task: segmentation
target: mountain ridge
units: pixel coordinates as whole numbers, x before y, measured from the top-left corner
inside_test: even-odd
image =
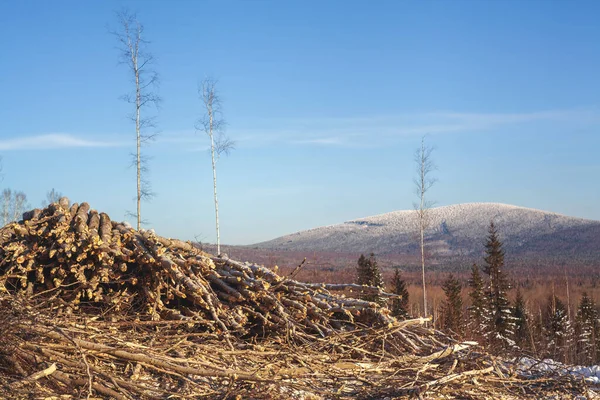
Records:
[[[569,242],[580,256],[600,257],[600,221],[576,217],[571,217],[563,214],[502,203],[479,203],[475,202],[450,205],[431,208],[429,213],[431,224],[426,231],[427,251],[435,258],[444,258],[468,255],[481,252],[490,221],[495,221],[506,249],[514,254],[527,254],[533,258],[538,253],[551,258],[560,257],[566,250],[570,250]],[[399,210],[350,220],[339,224],[329,225],[296,232],[253,245],[255,247],[267,249],[292,250],[374,252],[378,254],[394,253],[412,255],[419,249],[415,237],[415,210]],[[567,251],[572,256],[573,251]]]

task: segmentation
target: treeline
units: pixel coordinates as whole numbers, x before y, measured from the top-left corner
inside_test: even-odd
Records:
[[[566,363],[589,365],[600,363],[600,324],[598,307],[593,298],[584,291],[580,297],[576,309],[572,310],[553,290],[543,305],[534,310],[530,308],[520,289],[516,289],[514,301],[509,300],[509,291],[514,290],[504,267],[504,252],[497,228],[492,222],[489,227],[483,265],[472,264],[470,278],[465,282],[450,274],[443,283],[444,300],[433,316],[432,324],[459,339],[477,341],[491,351],[498,354],[532,355],[537,358],[549,358]],[[401,275],[400,269],[396,268],[391,281],[385,284],[374,254],[367,257],[362,254],[358,261],[356,283],[386,288],[402,297],[387,301],[392,314],[400,318],[408,318],[412,316],[406,282]],[[363,296],[368,300],[384,305],[387,300],[371,296]],[[463,286],[468,290],[467,302],[463,296]]]

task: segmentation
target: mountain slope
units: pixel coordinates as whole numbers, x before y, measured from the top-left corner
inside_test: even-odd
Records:
[[[435,208],[430,210],[430,228],[426,232],[428,251],[437,257],[464,256],[475,253],[481,253],[489,224],[492,219],[497,226],[506,249],[514,254],[519,253],[534,255],[538,253],[548,257],[560,256],[565,252],[593,256],[600,255],[600,221],[586,220],[538,210],[497,203],[469,203]],[[397,211],[295,233],[254,245],[259,248],[274,249],[352,252],[374,252],[378,254],[411,254],[416,252],[417,248],[415,221],[415,211]]]

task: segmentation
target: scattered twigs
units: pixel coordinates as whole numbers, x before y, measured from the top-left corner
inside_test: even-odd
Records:
[[[172,371],[183,374],[210,377],[226,377],[246,380],[251,381],[260,381],[260,379],[251,374],[240,371],[226,370],[221,369],[207,370],[183,366],[175,364],[152,357],[142,353],[134,353],[109,346],[78,339],[68,339],[76,345],[84,349],[113,356],[117,358],[129,361],[142,363],[145,365],[161,368],[166,371]],[[64,340],[65,336],[56,332],[48,331],[50,332],[38,332],[49,338],[55,340]]]
[[[61,335],[75,345],[85,365],[86,373],[88,381],[88,388],[87,399],[89,399],[92,394],[93,386],[93,377],[90,370],[90,366],[88,362],[85,354],[82,350],[77,340],[73,339],[69,336],[61,329],[58,326],[54,329]]]
[[[88,384],[88,380],[84,378],[74,378],[67,374],[60,371],[55,371],[51,377],[59,381],[64,384],[68,387],[75,388],[85,386]],[[96,391],[101,394],[110,398],[114,398],[118,400],[127,400],[131,398],[101,384],[97,383],[93,383],[92,388]]]
[[[480,375],[484,375],[489,373],[493,371],[494,367],[490,365],[490,367],[478,370],[472,370],[466,371],[459,373],[450,374],[446,376],[430,382],[425,383],[420,389],[422,392],[429,388],[449,383],[449,382],[471,376]]]
[[[223,338],[211,333],[181,330],[183,322],[175,321],[151,325],[136,325],[134,320],[100,322],[90,317],[57,314],[44,308],[44,301],[28,299],[0,291],[0,302],[13,304],[12,309],[0,308],[0,349],[8,343],[16,349],[9,354],[20,363],[21,376],[28,376],[54,363],[58,367],[46,378],[39,376],[36,386],[14,383],[10,385],[13,391],[23,390],[80,396],[88,390],[90,372],[94,377],[92,388],[95,397],[126,399],[156,399],[175,394],[184,398],[223,398],[228,393],[237,393],[244,398],[290,398],[292,393],[326,399],[376,398],[420,395],[424,398],[469,398],[493,399],[511,395],[516,398],[539,398],[544,391],[577,394],[585,390],[580,381],[566,377],[547,379],[524,380],[507,373],[497,374],[498,360],[478,350],[473,353],[476,343],[457,343],[446,337],[447,345],[441,348],[431,338],[444,339],[439,332],[419,333],[420,344],[419,353],[408,352],[403,345],[407,337],[415,337],[426,319],[397,321],[386,327],[362,327],[358,325],[352,331],[334,331],[327,337],[318,337],[300,332],[292,333],[296,345],[275,336],[255,342],[231,336],[233,352]],[[237,369],[231,369],[233,357],[237,360]],[[82,360],[81,353],[86,355],[87,364]],[[5,359],[0,351],[0,363]]]
[[[354,284],[337,284],[315,283],[304,283],[302,284],[308,288],[317,289],[323,289],[329,291],[341,291],[348,290],[351,292],[355,292],[367,294],[375,294],[382,297],[390,298],[399,297],[399,295],[394,294],[385,292],[377,287]]]

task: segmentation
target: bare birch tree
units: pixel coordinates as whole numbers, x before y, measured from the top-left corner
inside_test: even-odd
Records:
[[[2,193],[2,225],[4,226],[10,222],[11,213],[12,197],[12,190],[10,189],[4,189]]]
[[[234,142],[224,135],[225,122],[222,113],[220,98],[216,87],[217,81],[211,78],[205,78],[199,86],[198,92],[204,108],[204,116],[197,122],[196,129],[199,131],[204,131],[208,136],[210,140],[210,148],[213,178],[213,187],[215,210],[216,236],[217,244],[217,254],[221,255],[220,241],[219,213],[217,191],[217,181],[216,164],[221,154],[227,154],[234,149]]]
[[[147,129],[155,127],[155,121],[153,117],[142,116],[142,111],[151,106],[159,107],[160,97],[153,90],[158,86],[158,76],[154,68],[154,58],[152,54],[147,52],[148,41],[143,38],[144,28],[135,15],[125,10],[117,14],[119,25],[119,31],[110,32],[118,39],[120,56],[120,63],[127,65],[130,71],[130,76],[136,88],[130,93],[122,96],[123,100],[134,106],[134,111],[130,117],[135,124],[136,138],[136,153],[132,154],[133,164],[136,168],[137,178],[136,205],[137,229],[139,230],[142,224],[141,209],[141,201],[151,198],[153,194],[149,181],[145,178],[147,170],[147,159],[142,154],[142,145],[154,139],[156,135],[147,133]]]
[[[25,193],[21,191],[14,193],[13,206],[13,216],[12,221],[19,221],[21,218],[23,213],[28,206],[27,197]]]
[[[20,220],[24,211],[29,208],[29,204],[27,201],[27,197],[25,193],[21,191],[16,191],[14,192],[10,189],[4,189],[1,196],[1,213],[3,225]]]
[[[423,309],[423,316],[427,316],[427,298],[425,274],[425,231],[429,226],[430,222],[429,215],[429,210],[435,203],[426,199],[426,194],[436,181],[431,175],[436,168],[431,156],[434,148],[425,144],[425,135],[421,140],[421,146],[416,150],[414,158],[417,168],[417,176],[414,180],[415,187],[415,191],[418,197],[418,203],[414,204],[416,216],[419,239],[422,271]]]
[[[46,199],[41,203],[42,207],[45,207],[50,204],[57,202],[62,197],[63,197],[62,193],[59,192],[53,188],[51,190],[46,193]]]

